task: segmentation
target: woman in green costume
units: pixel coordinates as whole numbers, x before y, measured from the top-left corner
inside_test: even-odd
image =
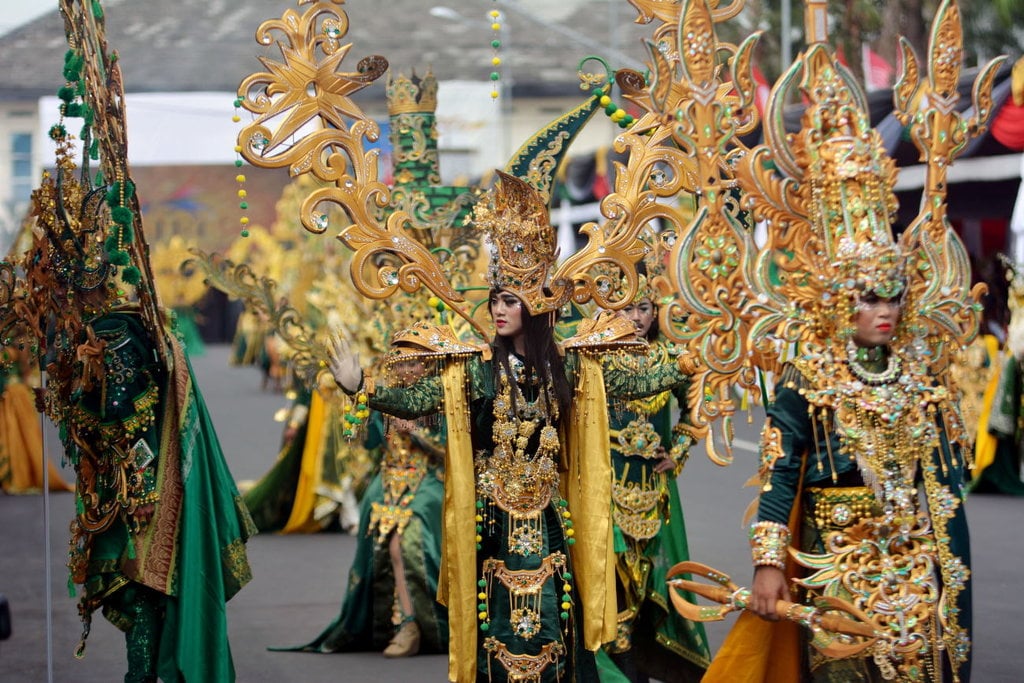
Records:
[[[381,454],[380,470],[369,485],[362,499],[357,548],[340,614],[305,650],[323,652],[382,650],[385,657],[406,657],[422,652],[435,653],[448,651],[448,613],[436,600],[440,564],[444,445],[442,434],[405,419],[390,418],[386,430],[380,413],[373,413],[367,429],[366,448]],[[404,386],[423,374],[423,363],[416,361],[399,363],[394,370]]]
[[[454,681],[592,681],[598,678],[593,652],[615,635],[609,508],[611,476],[608,448],[606,395],[626,399],[655,394],[685,383],[686,378],[674,362],[631,373],[602,363],[612,349],[638,345],[631,323],[611,314],[581,324],[577,336],[557,346],[553,334],[556,311],[563,301],[553,301],[547,289],[547,272],[555,260],[554,231],[547,222],[546,208],[531,186],[503,173],[490,201],[476,204],[475,225],[490,232],[493,242],[488,309],[497,333],[493,344],[484,348],[460,342],[441,328],[417,327],[395,337],[396,354],[438,358],[440,369],[409,387],[377,385],[362,374],[357,358],[341,340],[335,345],[331,370],[340,386],[348,392],[366,391],[370,407],[405,419],[444,411],[447,428],[445,534],[439,595],[449,607],[451,630],[449,678]]]
[[[673,394],[686,415],[686,384],[671,391],[609,407],[610,440],[613,476],[612,511],[615,538],[618,615],[616,640],[605,647],[615,667],[632,682],[645,682],[652,678],[677,681],[699,681],[711,660],[703,625],[683,618],[670,604],[665,572],[675,564],[689,559],[684,517],[675,480],[687,459],[691,439],[682,423],[672,427],[671,401]],[[647,356],[616,356],[609,362],[630,373],[674,361],[677,353],[673,345],[660,340],[657,318],[656,294],[647,277],[641,275],[641,284],[635,299],[620,312],[636,326],[637,335],[651,343]],[[614,678],[615,671],[610,671],[599,657],[603,678]]]

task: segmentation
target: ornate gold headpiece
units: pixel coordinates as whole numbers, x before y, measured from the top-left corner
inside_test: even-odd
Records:
[[[393,116],[406,113],[435,113],[437,105],[438,82],[429,69],[427,73],[422,79],[413,72],[410,78],[401,73],[388,79],[386,89],[389,115]]]
[[[538,193],[528,183],[498,170],[499,181],[474,208],[474,225],[488,236],[490,260],[487,278],[490,288],[508,291],[520,298],[532,315],[548,312],[556,309],[567,301],[572,290],[560,286],[558,295],[549,294],[549,273],[558,257],[555,229],[549,224],[547,207]]]

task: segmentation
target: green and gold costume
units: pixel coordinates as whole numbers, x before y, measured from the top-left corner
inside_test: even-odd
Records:
[[[873,656],[870,649],[850,659],[829,659],[805,644],[801,657],[802,680],[832,682],[857,680],[940,681],[969,679],[971,642],[970,553],[964,507],[964,462],[934,411],[927,413],[932,422],[912,423],[916,407],[878,422],[877,406],[865,406],[858,426],[867,448],[854,446],[858,431],[838,426],[830,412],[814,410],[808,399],[814,395],[804,363],[797,361],[784,367],[762,436],[762,487],[757,522],[790,526],[798,564],[806,568],[800,581],[808,604],[816,594],[841,597],[888,626],[886,636],[906,642],[903,662]],[[901,383],[908,397],[942,393],[912,380]],[[889,359],[885,357],[865,362],[866,371],[882,375]],[[879,382],[877,396],[893,385]],[[894,467],[903,467],[903,477],[892,476]],[[899,461],[907,455],[916,463]]]
[[[1024,372],[1021,361],[1011,357],[1005,362],[987,420],[987,431],[996,441],[993,456],[986,462],[978,461],[971,487],[971,492],[996,493],[1024,496],[1024,483],[1021,479],[1021,456],[1024,445]]]
[[[89,323],[90,340],[78,346],[79,363],[71,377],[52,374],[48,388],[48,412],[60,428],[67,454],[77,473],[77,516],[73,523],[69,565],[72,582],[84,586],[79,608],[87,636],[93,612],[98,609],[127,636],[129,669],[125,681],[235,680],[228,641],[225,604],[251,577],[244,542],[254,530],[226,466],[214,429],[187,359],[179,345],[173,344],[173,365],[166,367],[156,359],[148,334],[136,313],[125,310],[103,315]],[[143,513],[151,505],[151,517]]]
[[[577,388],[572,413],[564,417],[545,401],[540,386],[517,373],[521,362],[510,358],[511,378],[499,363],[484,360],[479,353],[467,353],[465,345],[437,355],[446,359],[439,375],[427,376],[408,388],[375,387],[370,393],[370,406],[385,413],[410,418],[444,411],[448,434],[445,492],[445,537],[439,594],[451,614],[450,679],[461,681],[516,681],[597,680],[593,651],[614,638],[615,607],[610,515],[611,479],[608,443],[606,395],[626,400],[656,394],[684,383],[687,379],[673,362],[631,373],[594,358],[616,341],[614,337],[593,330],[563,344],[569,384]]]
[[[382,421],[378,412],[370,422],[366,446],[381,455],[380,470],[370,483],[362,499],[356,553],[348,578],[347,591],[338,617],[311,643],[303,648],[308,651],[336,652],[384,649],[403,619],[395,597],[395,579],[388,546],[392,534],[398,535],[406,582],[421,636],[420,653],[444,653],[448,646],[447,610],[436,601],[441,554],[443,483],[443,442],[436,433],[421,428],[405,435],[393,431],[384,438]]]
[[[703,625],[686,620],[670,606],[665,576],[670,567],[689,558],[684,516],[675,479],[687,458],[690,438],[683,429],[672,429],[672,394],[686,415],[686,384],[672,390],[610,406],[609,419],[612,474],[612,517],[614,526],[617,589],[619,609],[616,641],[608,648],[617,662],[628,651],[628,666],[660,680],[698,681],[711,660]],[[676,352],[672,344],[655,341],[646,356],[615,355],[608,360],[610,366],[632,374],[675,362]],[[669,472],[655,472],[655,466],[667,455],[674,459],[677,467]]]

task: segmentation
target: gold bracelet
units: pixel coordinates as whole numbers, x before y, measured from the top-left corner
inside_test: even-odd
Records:
[[[749,536],[754,566],[773,566],[784,570],[788,547],[791,539],[790,529],[784,524],[768,521],[762,521],[754,524],[750,527]]]

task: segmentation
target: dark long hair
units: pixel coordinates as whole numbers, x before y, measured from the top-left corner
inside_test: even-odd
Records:
[[[566,376],[564,360],[559,352],[554,336],[554,325],[556,318],[556,312],[531,315],[526,304],[521,302],[522,334],[525,342],[523,359],[525,376],[529,378],[534,376],[539,379],[541,390],[547,393],[549,384],[554,392],[554,396],[546,396],[547,402],[557,402],[560,417],[567,416],[571,406],[573,391]],[[513,377],[509,363],[509,355],[513,353],[513,340],[496,334],[494,342],[494,361],[500,363],[509,377]],[[498,290],[492,290],[491,295],[496,294]]]

